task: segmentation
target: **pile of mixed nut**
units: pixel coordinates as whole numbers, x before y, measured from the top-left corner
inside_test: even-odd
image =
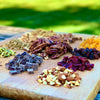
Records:
[[[64,87],[71,88],[75,86],[79,86],[80,85],[81,77],[79,77],[79,74],[74,72],[73,70],[67,69],[64,67],[59,67],[61,68],[56,67],[55,68],[47,69],[49,70],[45,69],[44,69],[40,75],[38,77],[38,81],[37,79],[38,82],[46,85],[57,86],[62,86],[63,84]]]

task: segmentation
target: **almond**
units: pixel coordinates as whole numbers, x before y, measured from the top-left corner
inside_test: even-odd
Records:
[[[61,80],[61,81],[66,80],[66,75],[65,77],[64,73],[60,73],[62,74],[59,74],[58,79]]]
[[[64,72],[65,68],[66,67],[60,67],[60,69],[59,70],[63,72]]]
[[[66,86],[67,88],[71,88],[71,87],[68,83]]]
[[[74,81],[74,78],[72,77],[67,77],[67,79],[66,77],[67,81]]]

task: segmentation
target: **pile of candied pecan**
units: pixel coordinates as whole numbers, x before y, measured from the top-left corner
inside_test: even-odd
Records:
[[[45,59],[48,59],[49,56],[51,59],[55,59],[61,56],[62,55],[68,53],[66,52],[71,52],[72,50],[72,48],[69,44],[69,40],[74,39],[74,41],[80,39],[75,37],[72,38],[72,34],[59,34],[59,35],[48,37],[50,38],[40,38],[35,41],[32,41],[29,49],[29,52],[33,54],[37,54],[41,56]]]

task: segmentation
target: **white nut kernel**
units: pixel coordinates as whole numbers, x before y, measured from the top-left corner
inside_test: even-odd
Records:
[[[47,60],[49,59],[47,55],[44,59]]]
[[[53,70],[48,70],[49,73],[53,72],[51,71]]]
[[[60,76],[63,78],[61,79],[66,79],[66,76],[64,75]]]
[[[79,84],[81,80],[78,80]]]
[[[54,75],[50,75],[52,79],[53,78],[56,77]]]
[[[77,86],[79,86],[80,85],[78,81],[76,81],[75,84]]]
[[[67,68],[68,72],[73,72],[73,70],[68,69]]]
[[[48,75],[47,78],[47,82],[48,82],[52,81],[52,77],[51,76],[53,75]]]
[[[56,83],[52,81],[51,80],[49,84],[52,85],[54,85]]]
[[[47,74],[47,69],[45,69],[43,70],[44,74]]]
[[[70,83],[75,84],[75,81],[70,81]]]
[[[47,85],[47,82],[45,81],[42,82],[44,83],[42,84]]]
[[[42,78],[42,81],[45,81],[46,79],[47,78]]]
[[[71,87],[73,87],[74,86],[71,82]]]
[[[58,70],[58,67],[55,68]]]
[[[51,80],[53,81],[56,81],[57,77],[55,77]]]
[[[68,73],[68,70],[66,68],[64,72],[67,73]]]
[[[57,79],[56,82],[57,86],[60,86],[61,84]]]
[[[67,84],[72,84],[69,82],[67,82]]]
[[[72,74],[71,77],[75,78],[75,74]]]

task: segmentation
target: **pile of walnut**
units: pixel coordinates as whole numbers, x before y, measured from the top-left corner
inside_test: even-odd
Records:
[[[50,70],[44,69],[43,71],[38,77],[37,81],[40,83],[47,85],[56,86],[60,86],[64,85],[64,87],[69,88],[71,88],[75,86],[79,86],[80,84],[81,78],[80,78],[78,73],[73,72],[73,70],[67,69],[66,69],[63,67],[60,68],[56,67],[55,68],[49,69]]]
[[[27,43],[35,40],[38,38],[40,38],[44,37],[45,38],[56,35],[56,33],[51,30],[49,31],[41,29],[39,29],[29,32],[27,32],[21,36],[20,40]]]

